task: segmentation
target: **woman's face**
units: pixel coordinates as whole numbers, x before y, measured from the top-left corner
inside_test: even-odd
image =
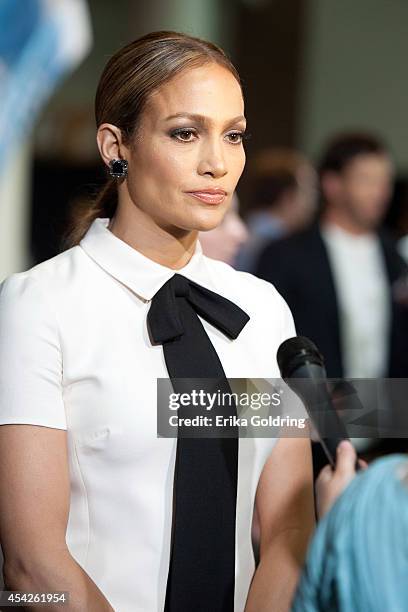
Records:
[[[231,203],[232,196],[245,164],[245,155],[242,141],[245,128],[244,104],[240,86],[232,74],[224,67],[212,63],[184,71],[162,86],[150,97],[143,112],[137,133],[124,155],[129,163],[128,177],[126,184],[132,203],[144,211],[160,226],[170,231],[175,229],[207,231],[220,224]]]

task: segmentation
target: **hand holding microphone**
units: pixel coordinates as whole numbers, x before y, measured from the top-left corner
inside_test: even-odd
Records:
[[[339,496],[353,479],[356,474],[355,466],[357,455],[353,446],[349,440],[344,440],[337,446],[336,467],[333,471],[331,465],[327,465],[321,470],[316,482],[316,501],[318,518],[321,519],[329,510]],[[364,460],[359,459],[360,468],[367,469],[367,464]]]

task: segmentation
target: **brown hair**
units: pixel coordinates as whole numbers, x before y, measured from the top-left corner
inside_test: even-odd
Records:
[[[356,132],[348,132],[335,135],[327,144],[320,161],[319,166],[319,173],[320,177],[327,172],[332,172],[341,173],[350,162],[356,157],[362,155],[383,155],[387,153],[386,145],[378,138],[370,133]]]
[[[120,128],[125,142],[135,135],[143,110],[150,95],[160,86],[185,69],[196,67],[212,62],[222,65],[234,75],[241,86],[241,81],[235,68],[223,50],[213,43],[181,33],[170,31],[156,31],[148,34],[132,42],[113,55],[107,63],[100,79],[95,98],[95,115],[97,127],[105,122],[113,124]],[[73,210],[63,241],[63,248],[69,248],[79,243],[94,220],[99,217],[112,217],[117,207],[117,191],[115,179],[110,178],[92,203],[83,203]]]
[[[278,205],[283,195],[288,191],[296,188],[298,184],[298,175],[299,169],[303,166],[310,165],[306,157],[294,150],[282,147],[267,148],[260,151],[253,159],[249,169],[251,192],[251,197],[245,213],[250,213],[256,210],[270,209]]]

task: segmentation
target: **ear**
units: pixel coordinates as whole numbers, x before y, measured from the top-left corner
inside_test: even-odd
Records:
[[[337,198],[339,193],[341,189],[341,177],[339,173],[331,171],[326,171],[321,177],[321,188],[323,196],[326,200],[330,201]]]
[[[125,151],[126,147],[124,145],[121,131],[116,125],[105,123],[99,126],[97,133],[97,142],[99,151],[104,163],[108,166],[110,161],[113,159],[126,159]]]

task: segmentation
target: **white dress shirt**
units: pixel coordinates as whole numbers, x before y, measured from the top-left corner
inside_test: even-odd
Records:
[[[328,249],[339,305],[340,329],[345,376],[356,378],[377,378],[385,375],[388,359],[388,340],[390,320],[390,297],[384,259],[378,237],[374,234],[355,236],[334,225],[323,227],[322,234]]]
[[[0,303],[0,424],[19,423],[44,426],[67,430],[71,494],[66,541],[71,554],[98,586],[117,612],[154,612],[163,610],[169,561],[174,466],[176,439],[157,438],[156,415],[156,378],[168,378],[162,346],[150,344],[145,320],[152,297],[176,272],[230,299],[250,315],[250,319],[236,340],[231,340],[205,320],[201,320],[221,360],[227,377],[279,378],[276,353],[281,342],[295,333],[292,316],[285,302],[272,285],[250,274],[234,270],[231,266],[204,256],[199,241],[190,262],[177,271],[154,262],[114,235],[108,228],[109,218],[98,218],[93,223],[80,244],[24,272],[11,275],[1,284]],[[251,528],[255,493],[262,469],[277,439],[240,439],[236,537],[235,612],[243,612],[255,566],[251,540]]]

